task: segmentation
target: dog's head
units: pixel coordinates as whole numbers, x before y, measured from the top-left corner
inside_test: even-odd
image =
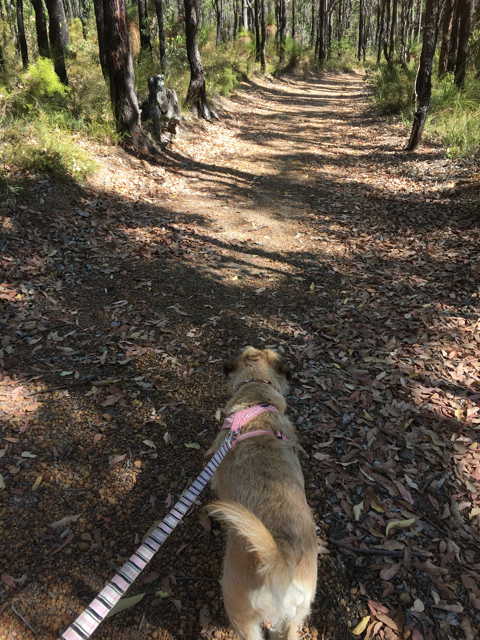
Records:
[[[284,395],[288,392],[289,387],[288,382],[291,376],[289,369],[277,352],[270,349],[257,349],[251,346],[247,346],[242,351],[238,357],[225,363],[224,367],[224,371],[227,377],[230,390],[234,392],[244,383],[248,381],[267,381],[278,391]]]

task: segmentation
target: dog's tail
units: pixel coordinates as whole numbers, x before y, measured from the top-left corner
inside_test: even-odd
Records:
[[[288,568],[289,562],[281,552],[272,534],[259,518],[250,511],[238,503],[222,501],[218,501],[210,504],[206,507],[209,515],[224,523],[246,541],[248,551],[255,553],[258,560],[258,571],[263,575],[280,572],[289,574]]]

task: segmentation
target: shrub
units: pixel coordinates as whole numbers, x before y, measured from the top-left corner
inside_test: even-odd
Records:
[[[414,93],[415,71],[413,68],[404,69],[398,65],[389,65],[386,63],[382,63],[373,76],[373,96],[376,107],[379,112],[384,115],[396,115],[409,113],[412,109],[414,102]]]

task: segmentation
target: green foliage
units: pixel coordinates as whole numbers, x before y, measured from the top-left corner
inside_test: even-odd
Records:
[[[339,41],[335,40],[332,42],[330,56],[325,62],[324,69],[331,72],[352,72],[362,64],[356,59],[356,52],[354,46],[350,38],[344,38]]]
[[[405,115],[411,112],[414,104],[414,93],[415,71],[412,66],[405,69],[399,65],[390,65],[382,62],[374,73],[372,78],[373,88],[373,96],[376,108],[383,115],[397,115],[401,114]]]
[[[13,166],[17,169],[39,173],[49,173],[61,179],[73,179],[82,181],[95,170],[95,164],[91,159],[88,153],[79,146],[71,134],[64,130],[54,128],[48,119],[43,117],[33,120],[17,119],[4,129],[0,149],[0,161],[7,166]]]
[[[447,76],[435,84],[432,93],[431,115],[427,122],[427,133],[436,139],[440,140],[447,150],[448,155],[452,157],[467,157],[472,158],[480,154],[480,80],[468,75],[464,90],[460,91],[454,86],[452,77]]]
[[[57,109],[65,107],[68,95],[68,88],[63,85],[60,81],[54,70],[51,60],[47,59],[39,58],[35,63],[31,64],[27,70],[20,75],[17,87],[11,92],[9,102],[9,108],[11,112],[16,115],[23,115],[29,113],[33,115],[44,109]]]
[[[453,157],[474,157],[480,153],[480,81],[471,74],[467,76],[464,90],[459,91],[454,84],[452,74],[448,74],[441,78],[433,77],[431,103],[425,129],[425,136],[438,141],[446,148],[447,154]],[[397,65],[390,67],[386,64],[382,64],[373,75],[373,98],[378,111],[385,115],[401,115],[407,125],[411,122],[414,106],[415,69],[411,66],[406,70]]]

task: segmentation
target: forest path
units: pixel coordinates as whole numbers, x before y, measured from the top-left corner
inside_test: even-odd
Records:
[[[186,123],[181,137],[167,153],[165,164],[155,166],[111,147],[95,147],[100,169],[87,187],[31,177],[2,207],[2,363],[1,396],[3,501],[0,613],[1,640],[51,640],[84,607],[204,464],[204,454],[216,433],[215,410],[225,402],[221,361],[247,343],[280,347],[295,370],[288,410],[299,429],[308,498],[330,552],[320,555],[318,595],[301,640],[345,640],[364,616],[370,640],[474,638],[478,620],[480,554],[478,543],[480,452],[478,276],[480,272],[478,204],[458,181],[465,172],[431,146],[410,157],[399,151],[406,132],[372,115],[363,76],[355,74],[248,81],[224,106],[220,123]],[[104,624],[93,637],[105,640],[220,640],[233,637],[223,612],[219,584],[223,539],[196,511],[179,527],[131,593],[146,593],[141,603]]]

